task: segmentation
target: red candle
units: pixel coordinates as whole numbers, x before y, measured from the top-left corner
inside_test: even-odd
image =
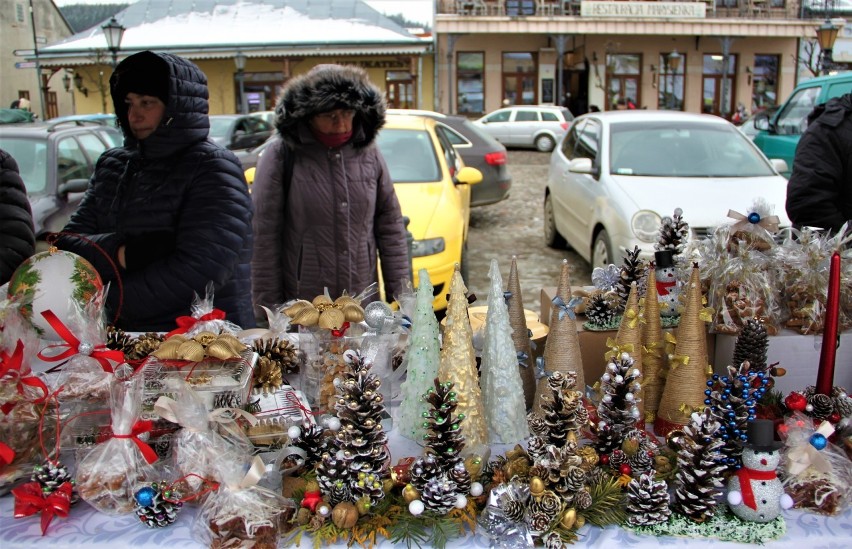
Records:
[[[836,251],[832,254],[830,265],[824,329],[816,387],[816,392],[830,396],[832,391],[838,338],[840,284],[840,253]]]

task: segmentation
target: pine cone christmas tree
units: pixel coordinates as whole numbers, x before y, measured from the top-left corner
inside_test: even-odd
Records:
[[[625,254],[619,277],[619,280],[615,291],[619,298],[617,306],[617,310],[619,313],[623,312],[628,299],[632,283],[636,281],[637,289],[644,288],[644,279],[646,271],[646,266],[643,260],[639,258],[640,249],[635,246],[633,251],[625,250]],[[645,293],[640,290],[640,294]]]
[[[683,427],[683,435],[673,438],[677,448],[677,461],[679,468],[675,476],[672,509],[696,522],[703,522],[715,514],[717,502],[721,495],[723,486],[722,477],[726,467],[721,461],[721,449],[724,443],[721,437],[721,425],[712,415],[709,409],[705,409],[703,413],[693,413],[689,424]]]
[[[766,390],[769,375],[762,372],[758,373],[751,370],[747,361],[738,367],[728,366],[728,376],[713,375],[711,380],[707,382],[708,388],[708,397],[705,401],[712,415],[720,424],[720,433],[724,443],[720,451],[725,464],[732,472],[740,467],[743,448],[747,438],[748,423],[756,418],[756,406]]]
[[[263,360],[277,365],[280,370],[280,375],[285,377],[289,374],[298,373],[300,368],[300,360],[298,352],[288,340],[279,338],[256,339],[253,344],[253,350],[259,354],[259,365]]]
[[[733,357],[733,365],[738,367],[745,361],[749,362],[751,371],[758,372],[764,372],[768,371],[767,362],[768,336],[764,323],[755,319],[747,319],[736,340]]]
[[[442,383],[435,377],[433,390],[431,387],[424,397],[430,408],[424,415],[425,420],[423,426],[427,429],[427,433],[424,437],[427,452],[433,455],[441,471],[448,473],[459,463],[463,461],[460,452],[465,447],[465,442],[460,425],[464,417],[454,413],[457,407],[456,393],[452,391],[454,385],[450,382]]]
[[[585,314],[589,323],[594,326],[599,326],[603,327],[613,325],[617,316],[617,313],[613,306],[603,293],[594,293],[588,300],[585,310]]]
[[[597,432],[598,439],[597,448],[599,453],[603,455],[620,448],[627,432],[632,429],[640,417],[637,394],[641,390],[640,379],[641,375],[634,367],[634,362],[628,353],[622,353],[618,356],[611,358],[606,371],[602,376],[600,389],[602,396],[598,409],[599,422]]]
[[[582,404],[582,392],[573,389],[576,385],[576,374],[572,372],[563,373],[559,371],[552,373],[548,381],[548,386],[551,392],[551,399],[542,399],[541,407],[543,414],[543,419],[547,428],[546,434],[547,442],[559,448],[564,446],[568,437],[569,433],[573,433],[575,441],[579,438],[581,428],[588,420],[588,412]]]
[[[689,227],[687,223],[683,221],[681,208],[676,208],[672,217],[665,216],[661,221],[658,240],[654,247],[657,251],[667,250],[671,250],[675,256],[683,253],[689,233]]]
[[[144,487],[138,490],[135,494],[135,498],[136,502],[135,511],[140,520],[150,528],[161,528],[170,525],[176,520],[178,512],[182,506],[182,502],[170,499],[176,494],[160,491],[166,483],[154,483],[149,487]]]
[[[666,481],[654,481],[653,475],[643,474],[639,478],[631,481],[627,488],[627,502],[626,509],[628,516],[628,524],[635,526],[649,526],[663,523],[667,521],[671,513],[669,506],[669,499]]]

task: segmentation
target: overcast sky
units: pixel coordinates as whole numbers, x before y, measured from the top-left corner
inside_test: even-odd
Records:
[[[433,12],[433,4],[432,0],[363,0],[368,4],[378,11],[391,15],[402,13],[408,20],[420,23],[431,24]],[[55,4],[60,7],[68,5],[85,4],[134,3],[132,0],[54,0]]]

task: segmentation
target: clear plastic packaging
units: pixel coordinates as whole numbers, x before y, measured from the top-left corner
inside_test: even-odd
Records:
[[[168,335],[183,334],[190,339],[199,333],[207,331],[216,334],[221,334],[225,333],[235,335],[241,331],[241,327],[225,319],[225,312],[214,307],[214,290],[213,283],[209,282],[206,287],[205,295],[203,299],[196,293],[191,306],[191,316],[178,317],[176,321],[178,327]]]
[[[134,492],[142,485],[158,480],[158,474],[151,464],[157,460],[153,450],[137,437],[144,428],[144,423],[138,423],[141,409],[143,380],[141,376],[133,375],[130,366],[123,365],[117,369],[110,390],[112,437],[92,449],[78,464],[76,475],[76,486],[81,498],[101,512],[112,515],[130,514],[135,510]]]

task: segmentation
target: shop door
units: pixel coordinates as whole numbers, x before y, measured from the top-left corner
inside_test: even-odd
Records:
[[[411,73],[403,71],[388,71],[386,75],[386,87],[388,107],[402,109],[412,109],[416,108],[416,100],[415,95],[414,80]]]

